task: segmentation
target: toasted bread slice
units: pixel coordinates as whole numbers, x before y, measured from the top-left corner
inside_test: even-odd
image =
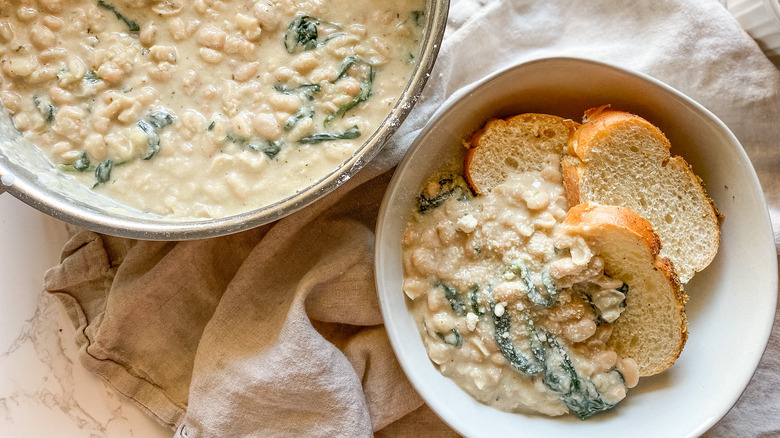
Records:
[[[493,119],[487,122],[485,126],[471,137],[469,149],[466,156],[465,173],[467,181],[476,194],[486,193],[505,180],[508,174],[515,172],[539,171],[544,168],[549,155],[554,154],[560,159],[564,155],[567,140],[579,124],[573,121],[551,115],[531,113],[525,113],[505,119]]]
[[[687,321],[684,308],[687,298],[668,259],[659,255],[660,242],[650,223],[626,207],[586,204],[578,205],[570,209],[563,223],[556,232],[582,236],[588,243],[594,253],[602,257],[606,274],[627,284],[629,288],[626,294],[626,307],[620,316],[613,324],[613,331],[607,344],[621,356],[633,358],[637,362],[640,376],[649,376],[662,372],[673,364],[679,356],[687,339]]]
[[[628,207],[649,221],[660,237],[662,244],[661,255],[670,259],[683,283],[688,282],[694,274],[708,266],[717,253],[720,235],[719,216],[712,200],[708,197],[701,181],[682,158],[669,155],[670,143],[659,129],[643,118],[624,112],[601,107],[586,111],[586,120],[569,139],[568,148],[569,156],[562,161],[565,193],[570,205],[587,202]]]

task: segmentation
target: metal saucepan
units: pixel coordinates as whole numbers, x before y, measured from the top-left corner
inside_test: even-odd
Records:
[[[449,8],[449,0],[428,0],[427,21],[418,61],[402,94],[382,124],[350,158],[327,176],[292,196],[270,205],[236,215],[215,219],[167,218],[145,213],[117,203],[62,175],[49,160],[14,128],[6,111],[0,107],[0,194],[5,191],[33,207],[58,219],[95,231],[118,236],[149,240],[186,240],[213,237],[241,231],[277,220],[302,208],[332,191],[353,175],[376,155],[405,118],[418,98],[434,64],[444,32]]]

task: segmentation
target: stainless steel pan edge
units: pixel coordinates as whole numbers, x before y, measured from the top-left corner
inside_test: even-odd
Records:
[[[421,93],[435,62],[445,30],[449,8],[449,0],[428,0],[428,17],[418,63],[415,67],[404,91],[386,119],[365,143],[347,160],[338,168],[324,178],[293,196],[267,206],[241,214],[215,219],[166,218],[141,212],[121,205],[99,195],[86,195],[90,202],[85,202],[84,197],[70,196],[53,175],[58,171],[48,162],[49,172],[40,172],[41,166],[29,166],[22,160],[14,159],[10,156],[22,148],[35,148],[16,134],[14,139],[7,129],[0,129],[0,195],[5,191],[34,208],[60,220],[94,231],[117,236],[146,240],[192,240],[220,236],[242,231],[275,221],[303,208],[331,192],[350,178],[375,156],[405,119]],[[64,186],[76,186],[75,182],[62,182]],[[38,155],[36,161],[43,160],[42,153]],[[79,191],[89,190],[82,187]]]

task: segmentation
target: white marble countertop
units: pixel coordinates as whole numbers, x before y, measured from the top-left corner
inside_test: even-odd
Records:
[[[127,398],[117,393],[100,378],[86,371],[77,361],[77,350],[74,340],[74,329],[58,301],[42,291],[43,273],[58,262],[59,252],[67,237],[66,227],[63,223],[42,214],[5,193],[0,198],[0,279],[2,286],[0,290],[0,437],[8,438],[25,437],[138,437],[151,438],[172,436],[172,431],[158,424]]]

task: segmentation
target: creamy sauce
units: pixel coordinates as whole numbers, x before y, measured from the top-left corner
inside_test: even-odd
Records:
[[[503,183],[484,196],[473,197],[462,178],[453,173],[433,179],[423,190],[404,236],[403,247],[404,277],[403,287],[430,358],[440,371],[481,402],[505,411],[559,415],[571,412],[583,418],[610,408],[626,396],[627,380],[633,386],[638,370],[631,358],[621,358],[606,346],[612,323],[620,316],[627,290],[621,281],[611,279],[603,273],[603,259],[592,253],[587,243],[580,237],[555,232],[569,210],[563,192],[559,158],[553,154],[542,171],[512,175]]]
[[[18,129],[64,171],[96,191],[142,211],[173,217],[222,217],[267,205],[292,195],[326,176],[352,155],[386,117],[406,84],[418,55],[424,20],[425,0],[392,0],[379,3],[347,0],[314,0],[295,2],[288,0],[164,0],[0,0],[0,99]]]

